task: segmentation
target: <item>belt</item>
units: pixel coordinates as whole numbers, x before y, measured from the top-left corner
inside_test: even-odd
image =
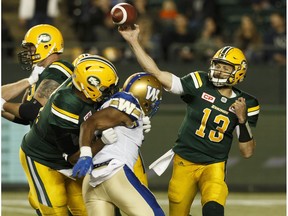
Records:
[[[108,165],[109,164],[111,160],[109,160],[98,164],[94,164],[93,167],[93,169],[98,168],[102,166]]]

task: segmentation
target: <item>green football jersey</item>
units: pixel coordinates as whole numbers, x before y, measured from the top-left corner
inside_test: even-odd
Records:
[[[233,103],[240,97],[245,98],[248,111],[248,121],[251,126],[256,126],[260,107],[256,98],[234,87],[233,90],[237,97],[229,98],[221,95],[215,86],[209,80],[207,72],[193,72],[181,78],[181,82],[183,87],[184,92],[181,97],[187,104],[186,114],[178,133],[176,144],[173,148],[174,152],[178,154],[185,159],[195,163],[213,163],[227,160],[233,139],[233,132],[238,123],[238,119],[233,109],[230,108]]]
[[[28,97],[27,95],[26,101],[30,101],[33,97],[37,88],[44,79],[50,79],[55,81],[60,84],[62,84],[67,78],[71,77],[72,74],[74,69],[74,66],[70,63],[64,60],[59,60],[52,63],[52,64],[45,68],[43,72],[39,75],[39,80],[34,84],[30,87]]]
[[[72,83],[72,78],[69,78],[53,93],[45,106],[40,111],[30,131],[24,136],[21,147],[27,156],[40,163],[54,169],[63,169],[73,167],[70,163],[66,162],[63,156],[64,151],[63,147],[71,152],[64,152],[69,154],[71,154],[79,150],[78,137],[81,123],[91,116],[95,111],[95,103],[87,103],[82,100],[75,94],[75,90]]]
[[[25,102],[31,101],[34,96],[36,90],[40,84],[44,79],[48,79],[53,80],[60,84],[62,84],[67,78],[71,77],[72,74],[74,69],[74,66],[70,63],[64,60],[59,60],[54,62],[44,69],[42,73],[39,75],[39,79],[38,80],[35,84],[31,85],[28,91],[28,93],[25,99]],[[32,128],[33,121],[30,121],[30,125]]]

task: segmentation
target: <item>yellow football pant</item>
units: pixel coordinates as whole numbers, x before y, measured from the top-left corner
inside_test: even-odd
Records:
[[[199,164],[192,163],[180,157],[179,155],[175,154],[173,164],[173,171],[171,179],[169,183],[168,193],[169,201],[169,216],[186,216],[190,213],[190,208],[199,188],[201,196],[201,203],[203,207],[208,201],[214,201],[224,206],[228,195],[228,188],[225,182],[225,162],[221,162],[207,165]]]
[[[141,183],[147,187],[148,187],[148,180],[147,175],[145,170],[145,166],[139,149],[139,155],[137,160],[133,168],[134,172],[134,173],[140,181]]]
[[[86,216],[87,214],[85,206],[82,195],[82,183],[83,179],[79,180],[73,180],[56,171],[33,160],[25,154],[20,147],[19,155],[21,164],[25,172],[29,185],[30,190],[29,195],[29,201],[31,205],[34,209],[39,209],[43,216],[68,216],[68,207],[73,216]]]

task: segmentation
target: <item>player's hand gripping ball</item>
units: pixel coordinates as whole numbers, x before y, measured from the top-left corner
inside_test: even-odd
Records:
[[[111,12],[112,20],[115,25],[122,26],[134,26],[135,23],[137,18],[137,12],[136,8],[132,5],[127,3],[118,3],[120,4],[116,4],[111,10]]]

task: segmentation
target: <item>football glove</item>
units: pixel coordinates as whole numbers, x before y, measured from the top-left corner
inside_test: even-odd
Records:
[[[82,146],[80,149],[80,157],[77,162],[74,166],[72,172],[72,176],[74,177],[78,177],[80,178],[84,176],[89,172],[91,172],[93,164],[92,159],[92,154],[91,147],[87,146]]]
[[[45,68],[40,66],[36,66],[38,65],[34,66],[33,70],[31,74],[28,79],[29,84],[32,85],[38,81],[39,77],[39,76],[43,71]]]
[[[151,129],[151,122],[149,117],[147,116],[146,116],[142,119],[143,121],[143,129],[145,133],[149,133]]]
[[[115,143],[117,141],[117,137],[116,133],[113,128],[111,128],[104,130],[102,133],[102,135],[101,139],[104,144],[107,145]]]

